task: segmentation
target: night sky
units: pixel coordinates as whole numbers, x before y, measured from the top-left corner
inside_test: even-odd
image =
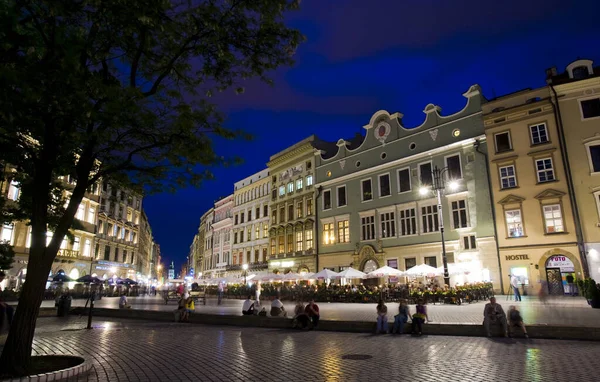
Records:
[[[563,1],[551,0],[437,0],[303,0],[301,11],[289,15],[289,25],[301,30],[308,40],[297,50],[295,66],[274,72],[275,87],[249,80],[243,95],[223,94],[214,99],[228,115],[227,127],[244,130],[255,136],[252,142],[216,142],[216,149],[223,156],[244,155],[244,164],[231,168],[214,168],[215,179],[199,189],[183,189],[176,193],[148,196],[144,203],[154,234],[166,261],[175,261],[177,269],[186,258],[201,216],[219,197],[233,193],[233,183],[265,168],[269,156],[314,133],[324,140],[336,140],[360,132],[373,114],[380,109],[403,113],[406,127],[418,126],[424,118],[423,109],[429,102],[441,106],[443,115],[461,110],[466,100],[460,95],[473,84],[479,84],[488,99],[528,87],[544,86],[545,68],[556,66],[560,72],[576,58],[589,58],[600,64],[600,0]]]

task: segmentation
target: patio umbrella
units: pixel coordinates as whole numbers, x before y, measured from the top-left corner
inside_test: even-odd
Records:
[[[452,263],[448,263],[448,271],[449,275],[459,275],[467,273],[467,271],[458,264]],[[439,266],[441,267],[436,268],[436,275],[443,276],[444,272],[444,270],[443,266]]]
[[[367,274],[368,279],[369,278],[390,277],[396,277],[401,276],[405,273],[403,271],[390,267],[386,265],[371,272]]]
[[[129,278],[127,278],[123,280],[123,283],[129,285],[135,285],[139,284],[135,281]]]
[[[321,279],[333,279],[338,277],[340,273],[337,273],[328,269],[324,269],[319,272],[311,276],[312,277],[309,278],[318,280]]]
[[[77,282],[89,284],[90,283],[95,284],[99,284],[105,282],[97,277],[95,277],[90,275],[86,275],[81,277],[76,280]]]
[[[73,282],[76,281],[72,279],[63,273],[57,273],[52,279],[53,282]]]
[[[409,276],[420,276],[435,275],[437,271],[437,269],[431,266],[425,264],[421,264],[411,268],[410,269],[406,271],[406,275]]]
[[[339,277],[349,279],[363,279],[367,277],[367,274],[351,267],[349,267],[349,268],[339,273]]]
[[[260,281],[266,281],[264,282],[275,281],[281,281],[283,277],[282,275],[272,273],[268,273],[260,277]]]
[[[283,278],[284,281],[295,281],[301,279],[302,279],[302,275],[292,272],[291,272],[284,275]]]

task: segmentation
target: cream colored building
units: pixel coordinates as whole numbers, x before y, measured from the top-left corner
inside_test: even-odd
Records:
[[[581,249],[587,259],[590,276],[600,282],[600,66],[594,67],[594,63],[590,60],[577,60],[567,66],[563,73],[557,74],[555,68],[550,69],[546,72],[550,93],[554,99],[558,99],[557,118],[562,124],[562,131],[564,135],[564,142],[570,166],[573,186],[573,191],[578,207],[576,211],[581,225],[580,240],[583,244]]]
[[[234,184],[233,231],[233,260],[227,270],[233,272],[240,271],[243,264],[248,264],[249,269],[256,271],[268,268],[267,267],[269,236],[269,205],[271,185],[268,169],[265,169]]]
[[[505,291],[509,291],[509,273],[518,276],[528,292],[533,293],[545,288],[552,294],[560,295],[569,292],[565,279],[568,274],[582,277],[582,264],[577,244],[576,225],[573,210],[573,201],[570,196],[563,154],[561,149],[553,105],[550,99],[549,88],[528,89],[500,97],[483,104],[485,132],[488,147],[493,201],[496,211],[496,220],[502,275],[504,279]]]
[[[316,218],[314,177],[315,159],[315,151],[313,147],[316,137],[312,136],[270,157],[268,164],[271,181],[269,244],[269,269],[272,271],[316,272],[317,266],[317,243],[315,222]]]

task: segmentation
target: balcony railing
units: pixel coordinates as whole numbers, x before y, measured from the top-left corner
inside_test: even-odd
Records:
[[[60,249],[58,252],[57,256],[59,257],[72,258],[79,258],[80,256],[80,251],[76,251],[68,249]]]

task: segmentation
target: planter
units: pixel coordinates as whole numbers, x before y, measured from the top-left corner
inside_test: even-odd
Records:
[[[47,355],[45,356],[32,356],[32,366],[33,370],[31,375],[25,377],[2,379],[0,382],[19,381],[58,381],[87,373],[93,364],[82,357],[69,355]]]
[[[591,306],[591,307],[596,309],[600,309],[600,298],[594,298],[596,299],[588,300],[588,302]]]

